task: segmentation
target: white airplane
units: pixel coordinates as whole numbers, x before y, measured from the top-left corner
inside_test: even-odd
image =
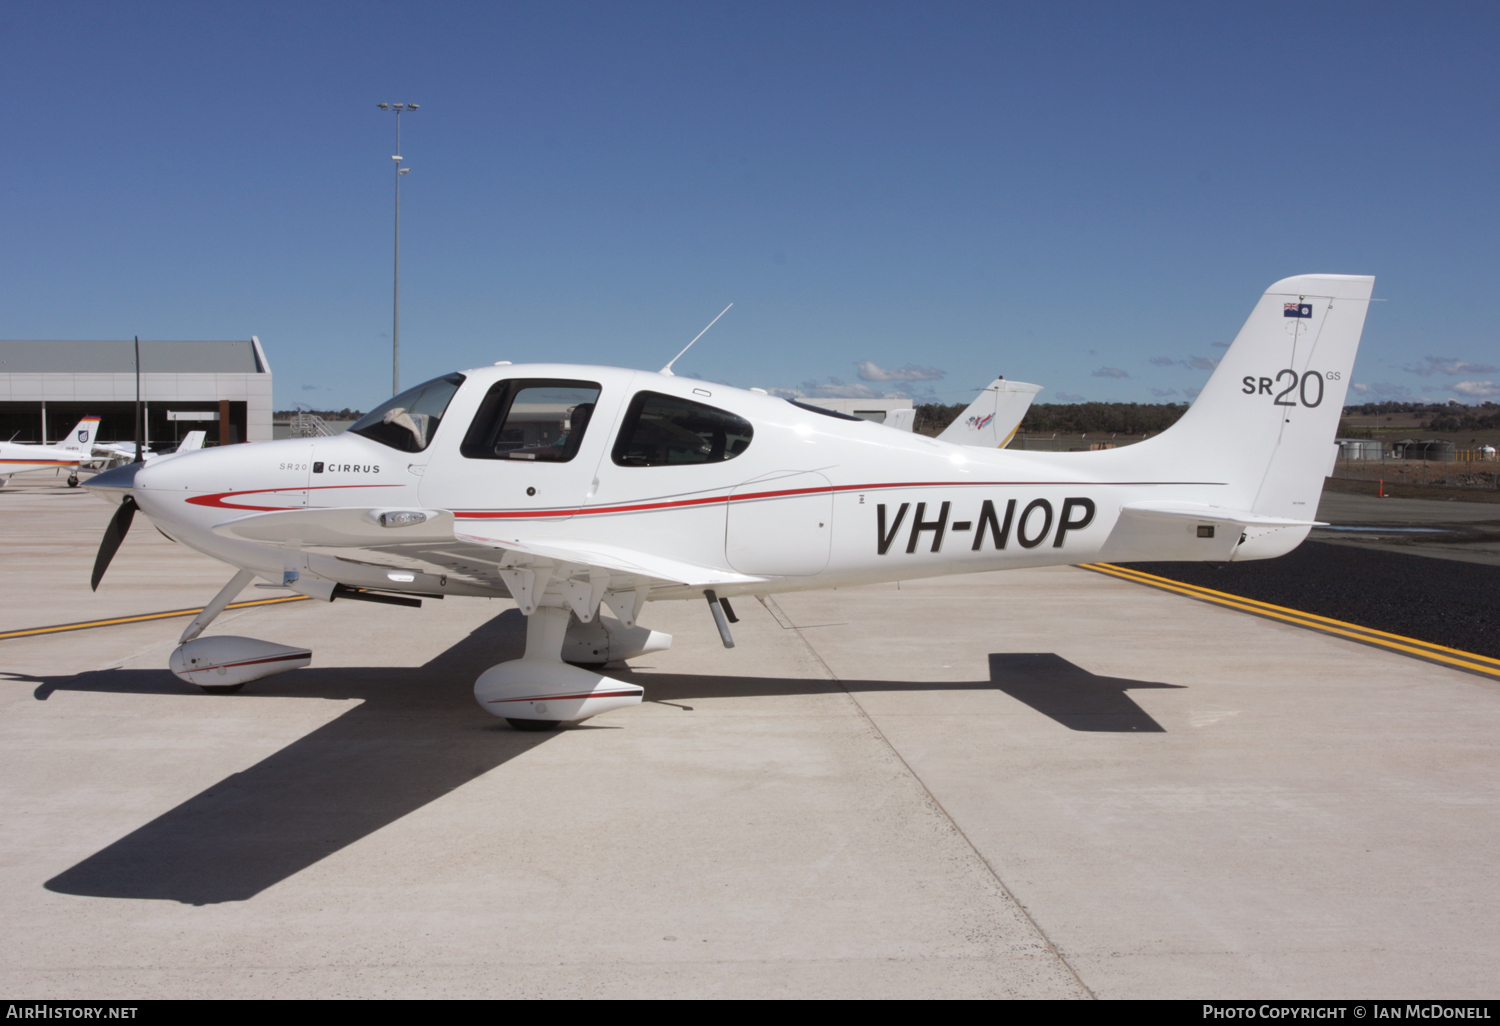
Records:
[[[195,430],[187,433],[174,448],[153,452],[142,449],[142,458],[145,463],[160,456],[202,449],[206,434],[205,430]],[[134,443],[112,443],[94,442],[94,452],[98,455],[102,455],[115,460],[133,461],[135,454]]]
[[[55,444],[57,448],[89,454],[96,465],[111,461],[133,461],[137,452],[135,443],[113,442],[102,442],[97,440],[100,417],[92,416],[83,419],[66,435]],[[202,448],[206,435],[205,430],[196,430],[188,432],[172,452],[185,452]],[[146,462],[166,453],[149,451],[142,446],[141,459]],[[70,484],[77,483],[70,479]]]
[[[67,433],[55,443],[52,447],[82,455],[80,465],[99,470],[110,464],[133,460],[136,454],[134,443],[107,443],[98,441],[97,437],[101,418],[97,416],[86,416]],[[158,454],[142,449],[143,460],[149,460]],[[69,479],[70,486],[76,486],[77,480],[75,475]]]
[[[1001,376],[981,390],[979,395],[937,438],[951,443],[1003,449],[1010,442],[1017,432],[1036,394],[1042,390],[1042,386],[1015,381],[1007,381]]]
[[[215,448],[118,468],[93,478],[87,486],[121,503],[100,546],[95,587],[139,508],[166,534],[236,568],[234,576],[187,628],[169,662],[179,677],[216,692],[308,663],[312,652],[248,638],[199,636],[226,604],[255,578],[323,600],[354,599],[411,604],[448,595],[511,596],[528,619],[525,654],[484,671],[474,687],[480,705],[520,729],[547,729],[640,702],[643,688],[595,672],[599,665],[667,647],[671,638],[637,625],[648,600],[706,600],[726,647],[732,647],[730,598],[961,573],[1112,560],[1236,561],[1279,557],[1305,539],[1337,451],[1334,439],[1374,280],[1370,277],[1310,275],[1280,280],[1265,293],[1191,409],[1167,432],[1135,445],[1097,452],[1053,453],[966,446],[900,432],[798,402],[664,374],[594,366],[505,364],[443,376],[404,392],[340,435]]]
[[[79,485],[78,470],[84,466],[97,466],[99,462],[94,456],[91,444],[99,422],[99,417],[85,417],[66,435],[53,445],[44,445],[8,442],[0,442],[0,487],[4,487],[13,474],[59,469],[65,467],[71,468],[67,483],[71,488]]]

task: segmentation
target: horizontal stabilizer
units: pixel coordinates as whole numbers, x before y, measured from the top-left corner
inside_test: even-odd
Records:
[[[1127,504],[1121,508],[1122,514],[1144,519],[1213,522],[1256,527],[1302,527],[1325,526],[1324,522],[1268,516],[1248,511],[1227,509],[1206,504],[1180,501],[1149,501]]]

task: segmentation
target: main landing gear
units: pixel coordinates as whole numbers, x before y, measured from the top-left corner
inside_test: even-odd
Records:
[[[587,624],[577,619],[568,605],[542,605],[528,616],[525,656],[491,667],[476,680],[475,698],[488,713],[505,719],[515,730],[547,731],[612,710],[641,703],[643,688],[608,678],[563,659],[599,665],[669,648],[671,637],[639,626],[629,627],[592,616]]]
[[[74,471],[67,479],[67,486],[70,488],[77,488],[79,485],[79,479],[78,474]]]

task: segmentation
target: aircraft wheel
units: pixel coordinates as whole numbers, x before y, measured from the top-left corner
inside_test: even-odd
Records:
[[[79,479],[77,474],[72,474],[67,480],[68,487],[75,488],[79,486]]]
[[[522,731],[537,732],[557,730],[561,721],[554,721],[507,718],[507,722],[514,729]]]
[[[238,692],[244,687],[243,683],[239,684],[218,686],[210,686],[200,685],[201,690],[210,694],[232,694]]]

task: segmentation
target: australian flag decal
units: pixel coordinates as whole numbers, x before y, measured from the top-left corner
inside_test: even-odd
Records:
[[[1312,304],[1306,303],[1286,303],[1284,306],[1284,318],[1310,318],[1313,316],[1312,309]]]

